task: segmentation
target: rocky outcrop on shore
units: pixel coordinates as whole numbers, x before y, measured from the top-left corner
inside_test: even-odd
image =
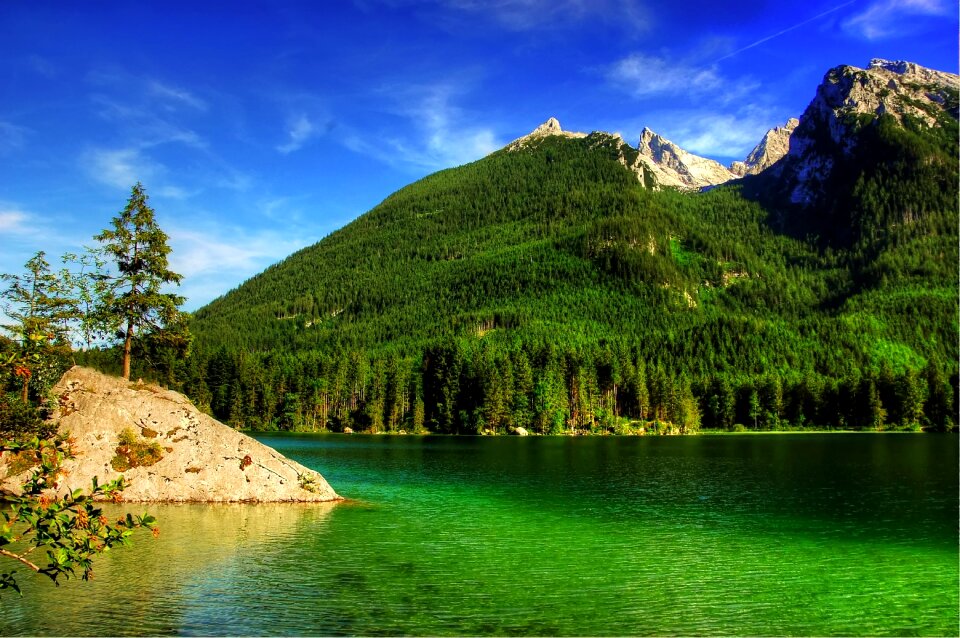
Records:
[[[59,422],[59,431],[70,436],[76,457],[65,461],[60,489],[88,488],[94,475],[102,484],[123,475],[128,486],[122,494],[125,501],[150,502],[316,502],[342,499],[319,473],[285,457],[274,450],[200,412],[181,394],[142,382],[130,382],[81,367],[73,367],[52,390],[60,405],[52,417]],[[0,489],[15,490],[21,484],[23,475],[4,478]],[[7,468],[0,466],[0,476],[7,476]]]

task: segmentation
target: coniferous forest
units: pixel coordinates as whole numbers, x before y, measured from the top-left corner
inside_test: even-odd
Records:
[[[833,175],[828,196],[809,206],[790,205],[767,172],[698,194],[646,188],[622,161],[633,150],[617,137],[597,132],[579,140],[555,136],[429,176],[397,192],[346,227],[274,266],[196,312],[191,320],[192,348],[187,358],[160,350],[142,353],[140,373],[181,389],[220,420],[240,428],[387,432],[506,433],[521,427],[533,432],[692,432],[700,428],[741,429],[837,428],[854,429],[949,429],[955,426],[958,355],[957,123],[951,116],[933,128],[883,116],[852,123],[858,137],[855,156]],[[85,359],[108,369],[116,358],[108,352],[89,352]]]

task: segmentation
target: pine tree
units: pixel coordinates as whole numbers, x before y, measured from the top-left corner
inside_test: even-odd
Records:
[[[42,250],[25,263],[25,273],[20,275],[3,274],[0,279],[10,282],[7,289],[0,293],[3,311],[14,323],[2,327],[19,342],[20,350],[14,371],[21,379],[21,401],[27,403],[32,377],[47,376],[40,384],[51,384],[54,380],[50,374],[57,356],[70,354],[69,337],[70,322],[78,318],[79,314],[75,300],[71,298],[70,284],[61,277],[53,274]]]
[[[126,207],[112,222],[113,226],[94,237],[103,244],[102,251],[115,261],[118,273],[112,278],[110,290],[104,294],[100,308],[101,316],[112,319],[112,327],[123,344],[123,378],[129,379],[133,340],[145,332],[172,333],[185,336],[178,307],[185,299],[175,294],[160,292],[164,284],[179,284],[183,276],[169,270],[167,257],[171,250],[167,242],[168,236],[157,226],[154,210],[147,205],[148,196],[139,181],[133,188]]]

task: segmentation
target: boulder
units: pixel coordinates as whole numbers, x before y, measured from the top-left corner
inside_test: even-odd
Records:
[[[128,486],[123,493],[124,501],[147,502],[309,502],[342,500],[319,473],[285,457],[269,447],[219,422],[196,409],[184,395],[152,385],[110,377],[90,369],[74,366],[53,389],[59,405],[52,418],[59,421],[59,431],[72,439],[75,458],[65,461],[59,490],[89,487],[94,475],[102,484],[123,475]],[[154,451],[140,456],[149,463],[130,468],[131,447]],[[17,490],[26,473],[0,481],[0,489]],[[6,464],[0,460],[0,476],[7,476]]]

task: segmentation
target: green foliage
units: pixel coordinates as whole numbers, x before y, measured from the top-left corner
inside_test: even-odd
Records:
[[[811,210],[793,211],[745,197],[755,179],[697,194],[648,190],[618,160],[626,149],[611,136],[548,137],[521,150],[501,151],[472,164],[436,173],[393,194],[371,211],[314,246],[299,251],[194,314],[194,355],[179,368],[184,390],[211,413],[237,427],[310,430],[429,431],[450,433],[507,432],[519,426],[539,433],[626,430],[622,420],[653,431],[693,431],[697,428],[902,427],[904,423],[937,429],[951,427],[958,366],[957,313],[956,141],[944,130],[899,129],[883,118],[860,127],[856,157],[839,167],[831,185],[836,196]],[[916,393],[896,389],[908,377]],[[936,377],[936,395],[925,387]]]
[[[18,393],[5,393],[0,396],[0,439],[19,438],[26,436],[39,436],[46,439],[53,434],[54,427],[52,423],[45,420],[44,416],[38,408],[32,404],[23,402]]]
[[[316,493],[319,488],[315,475],[303,474],[298,474],[298,483],[300,488],[311,493]]]
[[[0,278],[9,284],[0,295],[0,306],[11,323],[1,326],[14,340],[5,356],[4,365],[12,368],[14,375],[20,379],[22,403],[28,403],[31,389],[35,395],[43,396],[62,374],[64,357],[70,352],[69,332],[71,324],[79,315],[69,276],[64,272],[54,274],[45,258],[45,252],[39,251],[25,265],[25,272],[19,275],[3,274]]]
[[[107,327],[113,330],[123,345],[123,377],[129,380],[131,351],[134,338],[145,333],[163,334],[169,340],[185,341],[184,325],[178,309],[184,300],[181,296],[160,291],[165,284],[179,284],[183,276],[169,270],[167,257],[170,251],[167,241],[168,237],[156,224],[154,210],[147,205],[148,196],[139,181],[133,188],[126,207],[112,222],[113,227],[98,234],[95,239],[102,243],[102,253],[112,259],[118,270],[101,294],[98,305],[98,317]]]
[[[152,526],[155,536],[158,532],[155,518],[147,514],[141,516],[128,514],[112,522],[97,504],[97,499],[111,499],[119,503],[124,485],[122,478],[101,486],[94,476],[89,492],[79,489],[56,496],[63,459],[72,457],[69,442],[63,439],[41,440],[35,438],[24,442],[0,441],[0,452],[31,460],[36,469],[25,482],[20,495],[10,497],[2,512],[4,522],[0,526],[0,558],[49,577],[56,585],[63,578],[77,577],[78,570],[83,581],[93,578],[93,559],[112,548],[128,544],[135,529]],[[20,593],[16,570],[4,568],[0,573],[0,590],[9,588]],[[45,565],[31,554],[37,550],[43,550],[47,557]]]
[[[124,428],[119,435],[115,455],[111,461],[111,467],[118,472],[122,472],[132,468],[152,465],[162,459],[164,450],[157,441],[150,441],[135,434],[131,428]]]

